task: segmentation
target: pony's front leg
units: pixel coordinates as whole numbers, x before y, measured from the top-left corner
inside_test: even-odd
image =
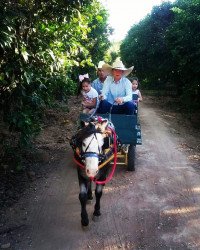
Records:
[[[93,198],[92,193],[92,181],[89,181],[88,185],[88,189],[87,196],[88,201],[92,201]]]
[[[100,210],[100,200],[102,196],[103,185],[101,185],[97,184],[96,187],[95,192],[96,202],[94,207],[94,211],[93,215],[95,216],[99,216],[101,215]]]
[[[87,194],[87,188],[85,183],[81,183],[80,185],[80,189],[79,198],[81,205],[81,222],[82,226],[88,226],[89,222],[88,216],[86,208],[87,200],[88,199]]]

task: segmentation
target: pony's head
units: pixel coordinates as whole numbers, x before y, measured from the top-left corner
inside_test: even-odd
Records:
[[[107,119],[103,119],[100,121],[91,121],[82,123],[83,128],[81,129],[77,135],[78,139],[81,143],[81,148],[82,156],[85,167],[85,172],[88,177],[93,178],[97,175],[99,170],[98,165],[99,167],[100,156],[102,153],[102,147],[104,143],[104,139],[105,135],[104,133],[108,124],[108,120]]]

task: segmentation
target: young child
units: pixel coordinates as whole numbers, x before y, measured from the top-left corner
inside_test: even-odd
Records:
[[[82,102],[83,110],[82,112],[88,114],[92,114],[97,106],[98,96],[98,92],[92,87],[91,86],[91,82],[88,74],[84,74],[86,75],[81,75],[80,74],[79,79],[81,86],[81,93],[83,98]]]
[[[132,81],[132,88],[133,100],[138,103],[140,101],[142,101],[142,96],[140,90],[138,89],[139,81],[137,77],[133,77],[131,83]]]

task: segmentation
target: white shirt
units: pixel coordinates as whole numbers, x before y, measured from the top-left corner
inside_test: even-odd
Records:
[[[81,92],[83,96],[84,100],[89,102],[93,100],[94,98],[98,98],[98,93],[92,86],[89,92],[86,92],[82,90]]]

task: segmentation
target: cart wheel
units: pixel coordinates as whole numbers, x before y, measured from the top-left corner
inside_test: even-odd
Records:
[[[128,154],[128,162],[127,167],[128,171],[135,171],[135,153],[136,145],[132,145],[132,143],[129,147]]]

